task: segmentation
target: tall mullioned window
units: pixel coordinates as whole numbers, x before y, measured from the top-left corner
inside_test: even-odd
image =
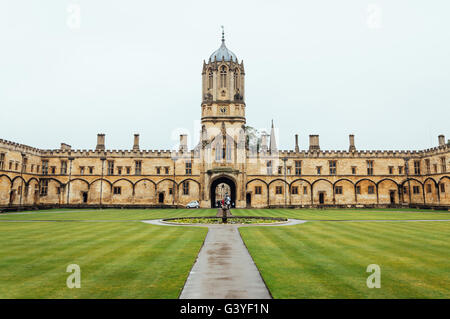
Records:
[[[142,161],[135,161],[135,175],[141,175],[142,169]]]
[[[191,162],[187,162],[186,161],[185,166],[186,175],[191,175],[192,173],[192,164]]]
[[[231,143],[233,142],[228,142],[226,146],[226,152],[225,156],[227,161],[231,161],[232,159],[232,145]]]
[[[220,86],[221,88],[225,88],[226,86],[227,75],[227,71],[225,66],[222,66],[220,70]]]
[[[183,183],[183,194],[185,195],[189,195],[189,183],[190,182],[186,181],[184,182]]]
[[[225,156],[224,151],[224,146],[221,138],[218,138],[215,146],[215,160],[217,161],[221,161],[224,157]]]
[[[61,161],[61,167],[60,174],[63,175],[67,174],[67,161]]]
[[[48,180],[46,179],[42,179],[40,182],[40,196],[46,196],[48,193]]]
[[[239,88],[239,73],[236,71],[234,74],[234,88],[237,89]]]
[[[416,161],[414,161],[414,174],[416,175],[420,175],[420,161],[418,160]]]
[[[427,174],[430,174],[431,172],[431,170],[430,159],[425,159],[425,162]]]
[[[5,155],[4,153],[0,153],[0,168],[2,171],[4,167]]]
[[[42,174],[44,175],[48,175],[48,160],[43,160],[42,163]]]
[[[208,89],[212,89],[213,87],[213,73],[210,69],[208,76]]]
[[[301,166],[302,162],[300,161],[295,161],[295,175],[299,175],[297,176],[301,175]]]
[[[110,175],[114,175],[114,161],[108,161],[108,165],[107,174]]]
[[[446,172],[446,160],[445,156],[443,157],[441,157],[441,172],[444,173]]]
[[[369,160],[368,162],[367,160],[367,175],[373,175],[373,160]]]
[[[336,175],[336,161],[329,161],[329,167],[330,175]]]

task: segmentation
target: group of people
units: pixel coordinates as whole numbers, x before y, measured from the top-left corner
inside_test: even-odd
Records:
[[[217,206],[222,208],[229,209],[231,208],[231,197],[227,194],[225,194],[225,196],[221,201],[217,201]]]

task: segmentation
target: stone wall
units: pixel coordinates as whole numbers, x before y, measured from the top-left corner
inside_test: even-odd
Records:
[[[298,151],[281,151],[275,154],[264,152],[249,154],[247,150],[241,150],[246,154],[244,164],[234,156],[231,162],[215,162],[212,155],[206,163],[205,150],[200,149],[184,152],[161,151],[99,150],[73,150],[69,148],[56,150],[42,150],[0,139],[0,152],[3,156],[3,165],[0,169],[0,207],[54,205],[173,206],[184,206],[193,199],[199,201],[202,207],[210,207],[210,185],[214,179],[223,176],[228,177],[236,186],[236,207],[260,207],[287,206],[304,207],[325,205],[336,206],[379,206],[413,204],[413,205],[450,207],[449,145],[445,144],[435,148],[421,151]],[[336,161],[336,174],[330,174],[330,161]],[[295,161],[301,161],[301,174],[296,174]],[[48,161],[48,173],[44,175],[42,169],[43,161]],[[272,174],[268,174],[266,161],[272,161]],[[368,161],[373,161],[373,173],[368,175]],[[141,161],[141,172],[136,172],[136,161]],[[108,171],[108,162],[114,162],[113,172]],[[420,165],[420,173],[414,170],[416,160]],[[405,170],[405,158],[410,168],[407,176]],[[286,157],[286,177],[284,169],[282,157]],[[191,171],[187,172],[186,163],[191,163]],[[62,172],[63,161],[67,166],[67,170]],[[48,181],[44,192],[43,180]],[[320,176],[316,169],[321,166]],[[23,169],[24,158],[27,164]],[[280,174],[278,166],[282,167]]]

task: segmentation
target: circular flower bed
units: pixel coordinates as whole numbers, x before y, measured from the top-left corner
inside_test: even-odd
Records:
[[[264,224],[283,223],[287,221],[287,218],[267,217],[238,217],[233,216],[231,217],[227,217],[227,224]],[[163,221],[174,223],[187,224],[223,224],[221,217],[186,217],[182,218],[175,218],[163,219]]]

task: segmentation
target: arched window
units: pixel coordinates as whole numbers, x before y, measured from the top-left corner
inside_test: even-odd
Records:
[[[235,90],[239,89],[239,74],[236,70],[234,74],[234,86]]]
[[[224,66],[222,66],[220,72],[220,85],[222,88],[226,87],[226,82],[227,74],[226,67]]]
[[[212,70],[209,71],[208,80],[208,89],[212,89],[213,87],[213,74]]]
[[[222,158],[222,144],[220,140],[219,139],[215,145],[215,157],[216,161],[220,161]]]
[[[232,159],[232,142],[231,140],[227,140],[226,151],[226,159],[229,163]]]

